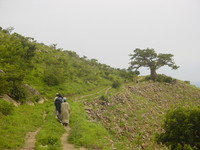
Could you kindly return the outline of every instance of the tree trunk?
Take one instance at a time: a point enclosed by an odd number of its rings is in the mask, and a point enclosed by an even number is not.
[[[150,78],[153,80],[155,80],[157,76],[156,69],[153,67],[150,68],[151,73]]]

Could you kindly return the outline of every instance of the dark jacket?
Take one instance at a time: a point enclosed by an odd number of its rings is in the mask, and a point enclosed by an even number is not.
[[[61,109],[62,97],[57,97],[54,102],[56,109],[59,113],[61,113]]]

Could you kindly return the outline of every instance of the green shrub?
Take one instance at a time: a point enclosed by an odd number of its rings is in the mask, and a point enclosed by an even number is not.
[[[114,81],[112,84],[112,88],[119,88],[121,85],[122,84],[118,81]]]
[[[8,81],[6,81],[6,76],[4,74],[0,73],[0,95],[3,94],[7,93],[9,91],[9,87],[8,84],[9,86]]]
[[[8,115],[12,114],[12,113],[14,110],[14,106],[6,101],[4,100],[0,100],[0,113],[2,113],[4,115]]]
[[[173,78],[162,74],[158,74],[156,78],[155,77],[154,81],[160,82],[173,83],[174,81],[174,79]],[[145,79],[145,80],[149,81],[147,80],[151,80],[151,77],[150,76],[146,76]]]
[[[100,95],[100,100],[107,101],[108,101],[108,96],[106,95],[102,95],[101,97]]]
[[[58,85],[59,84],[59,80],[57,76],[55,74],[51,73],[46,73],[44,78],[44,82],[45,81],[47,85],[52,86]]]
[[[165,132],[159,135],[158,134],[156,139],[158,143],[162,143],[167,145],[170,149],[175,150],[175,149],[186,150],[194,149],[195,150],[200,149],[200,109],[198,108],[192,108],[188,109],[184,108],[177,108],[176,110],[170,111],[166,114],[166,116],[163,128],[164,128]]]
[[[156,81],[161,82],[172,83],[173,79],[173,78],[168,76],[162,75],[159,74],[156,79]]]
[[[40,100],[40,96],[38,95],[36,95],[32,97],[31,100],[33,102],[38,102]]]
[[[164,82],[171,83],[173,82],[173,78],[171,77],[166,77],[164,80]]]
[[[15,84],[14,83],[10,91],[9,96],[16,100],[21,102],[25,102],[25,93],[24,89],[21,85]]]

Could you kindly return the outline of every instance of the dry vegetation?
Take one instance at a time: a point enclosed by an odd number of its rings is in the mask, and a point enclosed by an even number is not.
[[[180,106],[187,107],[198,105],[200,104],[200,89],[189,86],[183,83],[178,82],[175,84],[171,84],[152,82],[144,82],[142,83],[124,87],[120,92],[114,94],[110,94],[110,96],[97,98],[90,101],[85,101],[85,108],[90,117],[91,120],[102,123],[110,132],[114,136],[113,141],[117,149],[167,149],[166,147],[161,145],[157,145],[154,141],[155,134],[163,132],[162,125],[164,116],[167,110],[173,109]]]

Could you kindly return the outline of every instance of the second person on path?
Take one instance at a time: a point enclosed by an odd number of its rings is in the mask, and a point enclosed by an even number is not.
[[[70,112],[70,107],[68,103],[67,104],[66,99],[64,96],[63,100],[65,101],[61,104],[61,123],[65,126],[67,126],[69,124]]]

